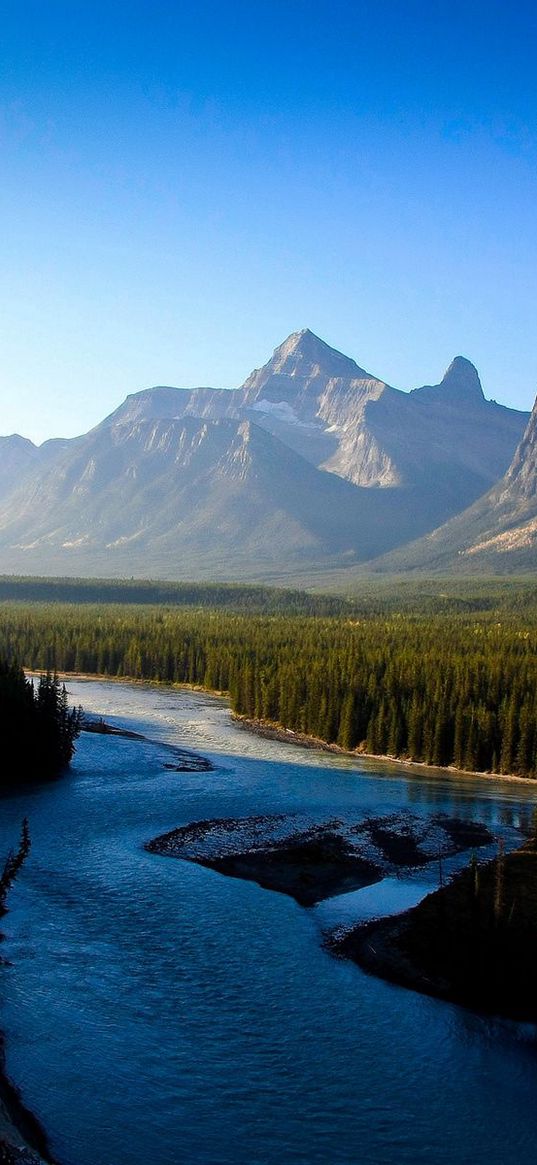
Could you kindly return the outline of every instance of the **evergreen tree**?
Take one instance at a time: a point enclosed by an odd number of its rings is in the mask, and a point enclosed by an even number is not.
[[[69,709],[66,690],[57,677],[49,673],[40,677],[37,689],[17,665],[0,660],[0,732],[4,762],[2,770],[4,781],[9,784],[26,779],[53,775],[69,764],[73,754],[75,741],[80,731],[81,709]]]

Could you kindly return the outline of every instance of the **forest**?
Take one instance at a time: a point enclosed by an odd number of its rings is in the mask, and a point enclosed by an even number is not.
[[[346,749],[477,771],[537,777],[537,608],[534,584],[526,584],[526,591],[490,592],[487,598],[458,594],[456,607],[421,613],[421,599],[398,611],[389,603],[381,613],[323,615],[246,613],[231,609],[128,604],[3,603],[0,627],[0,654],[29,668],[133,678],[165,683],[189,683],[228,693],[232,708],[237,714],[301,732]]]
[[[108,579],[16,576],[0,575],[0,604],[7,602],[94,604],[158,605],[234,611],[251,614],[330,616],[390,614],[496,613],[517,611],[524,615],[537,612],[537,582],[534,575],[507,580],[497,578],[433,578],[364,575],[354,580],[349,592],[331,594],[257,584],[181,582],[134,579]],[[336,585],[340,585],[335,571]]]
[[[55,675],[49,673],[41,676],[36,686],[15,662],[0,657],[0,737],[2,741],[2,762],[0,787],[12,787],[26,780],[34,780],[55,775],[70,762],[73,754],[75,741],[79,733],[81,724],[81,710],[69,708],[66,690]]]
[[[348,600],[338,595],[315,595],[296,589],[270,587],[258,584],[214,583],[193,583],[130,579],[99,579],[0,576],[0,603],[13,600],[49,602],[155,604],[220,608],[255,613],[273,613],[315,615],[336,615],[350,609]]]

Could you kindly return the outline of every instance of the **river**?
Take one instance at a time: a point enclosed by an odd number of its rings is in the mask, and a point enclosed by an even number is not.
[[[537,1132],[537,1031],[532,1027],[488,1019],[369,977],[353,964],[335,960],[322,947],[322,932],[339,923],[404,907],[435,885],[436,871],[430,869],[303,909],[290,898],[193,864],[147,854],[142,843],[176,826],[207,818],[286,812],[307,813],[317,820],[410,810],[421,815],[440,811],[482,822],[508,834],[529,818],[537,794],[526,784],[448,775],[318,752],[248,734],[232,724],[226,702],[203,693],[94,681],[69,681],[70,700],[116,724],[145,734],[147,741],[82,733],[70,775],[2,800],[0,853],[16,842],[22,816],[29,817],[33,850],[11,894],[2,953],[11,963],[0,970],[0,1019],[6,1034],[8,1071],[45,1127],[61,1165],[352,1165],[499,1165],[533,1156]],[[214,772],[179,773],[168,770],[170,744],[198,750],[213,760]]]

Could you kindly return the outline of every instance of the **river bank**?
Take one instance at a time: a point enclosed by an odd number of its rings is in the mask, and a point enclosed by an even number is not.
[[[354,758],[394,764],[410,771],[422,770],[426,772],[492,779],[504,782],[513,782],[537,788],[537,781],[530,777],[494,772],[490,770],[468,770],[453,766],[441,766],[388,754],[375,754],[360,750],[346,750],[336,743],[331,743],[317,737],[287,728],[277,722],[247,717],[230,709],[230,717],[237,726],[267,739],[298,745],[302,747]],[[147,686],[160,689],[194,691],[229,700],[229,693],[222,690],[206,688],[201,685],[184,683],[169,683],[155,680],[124,676],[111,676],[97,673],[59,672],[59,678],[66,681],[126,683],[141,687]],[[41,674],[29,668],[29,674]]]
[[[18,1091],[6,1073],[5,1064],[4,1037],[0,1035],[0,1165],[58,1165],[49,1148],[47,1136],[41,1124],[35,1116],[24,1104]]]
[[[537,788],[537,782],[532,778],[511,774],[495,773],[489,770],[471,770],[461,769],[453,765],[449,766],[434,765],[389,754],[375,754],[360,750],[346,750],[337,744],[324,741],[320,738],[289,729],[277,723],[246,717],[232,711],[231,716],[237,726],[263,737],[285,743],[297,744],[301,747],[328,752],[357,759],[363,758],[368,760],[385,762],[397,765],[410,770],[424,770],[428,772],[472,777],[487,778],[508,782],[522,783]]]

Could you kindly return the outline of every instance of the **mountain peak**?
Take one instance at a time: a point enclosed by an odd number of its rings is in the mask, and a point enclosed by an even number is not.
[[[456,356],[447,369],[440,383],[436,385],[429,385],[413,390],[421,402],[439,402],[457,405],[479,405],[486,402],[477,370],[470,360],[462,356]]]
[[[334,376],[355,376],[362,373],[355,361],[333,348],[307,328],[291,334],[275,350],[269,363],[273,372],[294,376],[310,376],[322,373]]]
[[[484,396],[478,372],[473,363],[463,356],[456,356],[451,363],[445,373],[441,383],[441,388],[448,391],[453,398],[472,398],[484,400]]]
[[[28,450],[37,448],[29,438],[24,437],[17,433],[4,436],[0,436],[0,441],[5,449],[9,447]]]
[[[260,391],[276,392],[274,399],[281,400],[294,396],[298,390],[303,388],[310,382],[314,382],[321,378],[327,381],[334,378],[353,379],[373,379],[370,375],[358,366],[355,361],[330,346],[307,328],[290,334],[274,351],[269,361],[262,367],[253,371],[242,387],[255,395]]]

